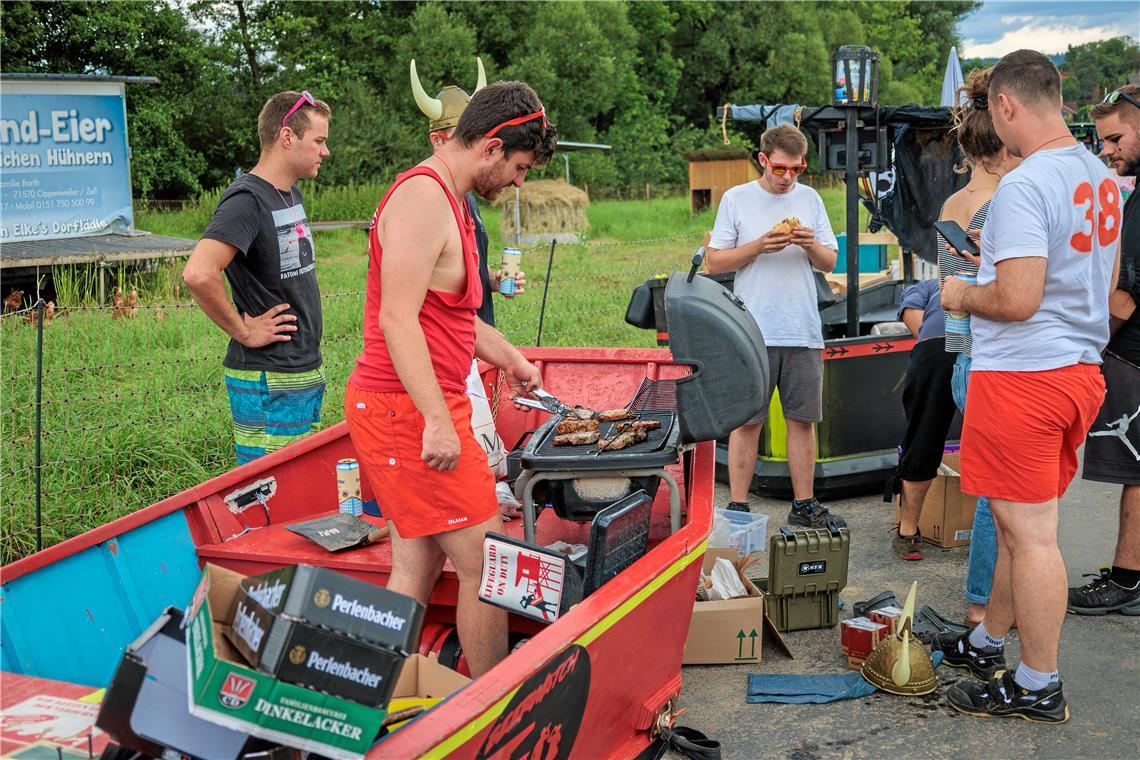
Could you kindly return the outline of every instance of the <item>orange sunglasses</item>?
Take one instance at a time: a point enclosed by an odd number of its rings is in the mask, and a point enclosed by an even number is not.
[[[791,172],[792,176],[799,177],[805,172],[807,167],[806,162],[792,166],[772,163],[766,154],[761,153],[767,162],[765,170],[771,170],[774,176],[780,177],[784,176],[786,172]]]

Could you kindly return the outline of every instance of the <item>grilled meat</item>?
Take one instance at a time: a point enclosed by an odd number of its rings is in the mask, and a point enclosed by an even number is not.
[[[597,430],[579,430],[581,431],[557,435],[554,437],[553,446],[564,446],[571,445],[575,446],[588,445],[598,442],[600,434]]]
[[[605,410],[595,413],[595,418],[602,422],[611,422],[629,419],[634,416],[628,409],[622,408]]]
[[[642,430],[647,431],[661,428],[661,420],[634,420],[632,421],[615,423],[614,430],[615,433],[621,433],[630,430]]]
[[[596,413],[592,410],[579,406],[575,406],[572,412],[567,415],[567,419],[589,420],[593,418]]]
[[[590,431],[595,432],[599,430],[599,421],[587,418],[586,420],[570,417],[560,421],[556,426],[556,434],[560,435],[586,431]]]
[[[615,451],[630,447],[648,440],[648,431],[644,429],[630,429],[613,436],[600,439],[598,447],[599,451]]]

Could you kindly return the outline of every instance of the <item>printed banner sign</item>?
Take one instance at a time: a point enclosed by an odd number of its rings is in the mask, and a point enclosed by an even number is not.
[[[563,592],[566,568],[565,556],[536,550],[512,541],[488,536],[484,542],[484,560],[479,595],[484,601],[522,615],[528,616],[545,623],[553,622],[559,615]]]
[[[68,238],[128,229],[133,223],[133,213],[123,84],[91,83],[5,82],[0,104],[0,242]]]

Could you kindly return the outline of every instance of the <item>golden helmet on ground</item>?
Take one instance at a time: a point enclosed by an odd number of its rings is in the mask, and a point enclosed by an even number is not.
[[[917,581],[912,586],[907,598],[897,631],[878,643],[861,668],[861,675],[874,686],[890,693],[908,696],[924,695],[933,692],[939,683],[930,656],[921,642],[912,636],[913,618]]]
[[[417,105],[423,114],[431,120],[430,131],[434,132],[451,128],[455,126],[474,93],[486,86],[486,77],[481,59],[477,57],[478,76],[475,88],[470,96],[457,85],[449,85],[443,88],[435,98],[430,97],[423,88],[418,75],[414,58],[410,64],[410,75],[412,91]]]

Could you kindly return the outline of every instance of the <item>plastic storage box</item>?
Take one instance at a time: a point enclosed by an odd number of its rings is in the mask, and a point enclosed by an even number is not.
[[[727,546],[718,548],[736,548],[741,556],[763,551],[766,546],[768,515],[743,512],[717,508],[715,514],[728,520],[732,527],[730,536]]]
[[[767,589],[771,617],[781,631],[790,631],[832,627],[838,623],[838,594],[847,584],[850,543],[849,530],[845,527],[834,530],[821,529],[791,530],[784,528],[772,536],[769,545],[769,574]]]

